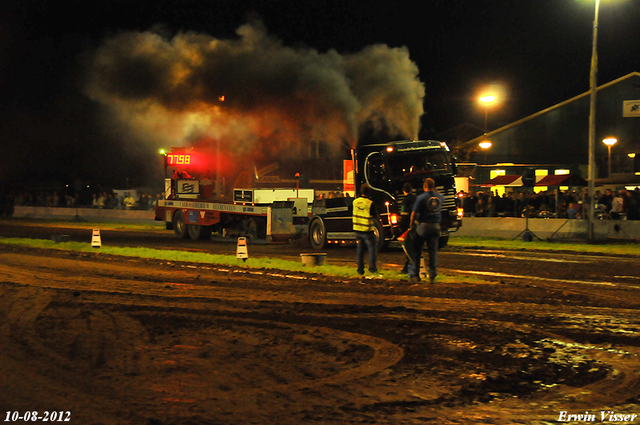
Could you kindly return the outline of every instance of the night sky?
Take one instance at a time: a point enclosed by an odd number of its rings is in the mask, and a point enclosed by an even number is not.
[[[354,78],[361,92],[348,99],[325,98],[314,112],[329,127],[335,124],[332,105],[353,119],[326,137],[355,137],[349,126],[359,126],[368,117],[389,123],[398,117],[386,116],[384,109],[398,109],[387,94],[375,94],[367,65],[370,58],[402,58],[405,47],[411,61],[403,63],[407,84],[413,84],[412,93],[394,91],[399,103],[416,93],[424,98],[424,115],[419,118],[419,138],[426,138],[465,122],[483,126],[484,113],[475,100],[483,84],[500,83],[507,98],[489,114],[489,130],[511,122],[588,90],[594,10],[594,1],[578,0],[437,0],[378,2],[352,1],[165,0],[147,1],[125,0],[64,1],[6,0],[0,3],[0,145],[3,153],[0,162],[0,182],[56,180],[64,184],[79,180],[121,186],[126,178],[131,186],[149,185],[159,162],[153,133],[132,134],[138,116],[122,117],[149,98],[175,115],[192,109],[193,92],[164,93],[153,78],[170,74],[156,72],[172,60],[170,56],[156,68],[141,67],[127,55],[118,66],[95,66],[96,52],[103,52],[103,60],[124,44],[121,35],[156,35],[156,40],[175,40],[177,34],[198,34],[203,45],[214,39],[239,48],[239,28],[248,25],[277,48],[278,54],[295,52],[293,65],[313,57],[316,64],[332,60],[349,62],[344,75]],[[600,8],[598,84],[602,84],[640,69],[640,2],[636,0],[603,0]],[[209,101],[202,91],[227,91],[239,99],[247,88],[228,81],[221,87],[219,69],[211,65],[198,75],[198,83],[190,86],[205,104]],[[288,97],[277,98],[280,91],[270,87],[264,98],[280,119],[291,120],[295,115],[283,110]],[[256,119],[262,96],[228,102],[238,117],[243,110]],[[403,84],[391,68],[376,77],[387,84]],[[110,76],[99,81],[100,95],[86,87],[95,87],[96,69]],[[356,99],[361,103],[357,119],[345,106]],[[114,104],[128,104],[116,119],[113,113]],[[259,62],[266,73],[281,68],[266,69],[272,62]],[[308,136],[322,137],[322,131],[314,128]],[[163,53],[176,46],[161,42]],[[413,125],[398,124],[398,131],[406,130]],[[287,74],[282,74],[280,84],[287,86]],[[290,126],[292,133],[308,124]],[[412,73],[411,62],[417,66],[417,78]],[[131,42],[129,53],[141,45]],[[373,105],[365,118],[361,110]],[[264,83],[252,89],[262,91]],[[382,45],[376,52],[370,47]]]

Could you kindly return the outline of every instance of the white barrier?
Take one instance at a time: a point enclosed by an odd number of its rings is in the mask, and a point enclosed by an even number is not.
[[[541,239],[545,240],[549,238],[553,240],[572,239],[581,239],[586,241],[587,235],[587,220],[571,219],[529,219],[527,224],[527,220],[523,218],[499,218],[473,217],[471,218],[463,218],[463,225],[457,232],[451,233],[451,237],[467,236],[474,237],[487,237],[511,239],[521,236],[523,231],[527,228]],[[633,241],[640,242],[640,221],[630,220],[597,220],[594,224],[594,239],[602,241],[610,240]]]
[[[155,212],[151,210],[121,210],[82,208],[64,208],[15,206],[13,217],[19,218],[52,219],[68,221],[79,219],[90,222],[123,222],[157,224],[161,223],[154,220]],[[525,218],[502,218],[468,217],[463,219],[463,225],[457,232],[451,233],[451,237],[465,236],[478,237],[487,237],[511,239],[521,236],[527,225]],[[587,220],[547,219],[528,219],[528,229],[541,239],[579,239],[586,240],[587,230]],[[594,236],[596,240],[616,240],[640,242],[640,221],[630,220],[597,220],[594,224]]]
[[[92,222],[119,222],[146,223],[150,224],[159,222],[154,221],[155,213],[153,210],[121,210],[105,209],[52,207],[15,206],[14,209],[13,217],[18,218],[50,219],[67,221],[78,220]]]

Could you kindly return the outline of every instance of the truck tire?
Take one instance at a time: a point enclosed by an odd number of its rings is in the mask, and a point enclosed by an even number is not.
[[[176,235],[180,238],[187,238],[189,235],[182,211],[178,210],[174,213],[173,220],[173,228]]]
[[[310,223],[308,232],[309,236],[309,240],[312,248],[317,250],[321,250],[325,247],[327,240],[326,230],[324,222],[321,218],[314,218]]]
[[[207,239],[210,238],[211,232],[211,226],[206,226],[194,224],[187,225],[189,237],[193,240]]]
[[[388,241],[385,240],[384,236],[384,232],[381,224],[378,220],[374,220],[374,233],[376,237],[377,243],[376,248],[377,246],[377,251],[379,252],[385,249],[388,245]]]

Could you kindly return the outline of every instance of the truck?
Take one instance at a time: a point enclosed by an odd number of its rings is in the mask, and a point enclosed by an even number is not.
[[[314,191],[310,189],[288,188],[234,188],[230,194],[226,194],[223,185],[223,180],[219,173],[212,174],[207,156],[184,148],[172,148],[171,152],[164,153],[164,177],[165,189],[164,199],[159,200],[155,208],[155,220],[164,221],[167,230],[173,230],[179,238],[209,239],[214,231],[223,237],[243,234],[254,240],[283,241],[298,237],[305,234],[308,221],[308,205],[314,198]]]
[[[352,229],[352,204],[362,183],[368,183],[372,190],[372,198],[380,214],[380,220],[375,220],[375,231],[378,238],[378,249],[385,248],[402,234],[400,209],[404,196],[401,188],[407,182],[411,184],[416,194],[422,193],[423,181],[430,176],[435,180],[437,189],[446,197],[442,212],[440,247],[446,246],[450,233],[460,229],[463,212],[457,205],[455,181],[456,164],[449,156],[449,149],[445,143],[432,140],[421,141],[403,140],[388,143],[362,145],[350,150],[349,159],[334,162],[336,167],[342,166],[343,180],[330,182],[330,186],[341,185],[339,196],[316,196],[326,192],[327,180],[308,180],[301,184],[298,174],[296,179],[267,178],[256,171],[254,180],[244,187],[234,188],[228,195],[223,186],[224,181],[217,171],[214,177],[206,155],[184,148],[174,148],[164,155],[165,199],[158,201],[155,219],[161,221],[180,238],[208,239],[214,231],[223,237],[241,234],[255,240],[280,241],[307,237],[312,247],[317,250],[324,249],[327,245],[353,243],[356,237]],[[294,186],[290,187],[268,187],[273,184]],[[261,170],[275,170],[277,166],[268,166]]]
[[[447,245],[450,233],[458,230],[462,224],[463,209],[459,207],[456,196],[457,192],[455,184],[456,164],[449,156],[449,149],[446,143],[434,140],[414,141],[409,139],[390,143],[362,145],[351,151],[353,168],[353,188],[355,197],[362,183],[367,183],[372,190],[371,198],[380,214],[380,219],[374,222],[379,249],[383,249],[402,235],[400,209],[404,196],[402,189],[405,183],[410,183],[416,196],[423,192],[423,183],[426,178],[434,179],[438,191],[444,195],[445,199],[442,209],[440,248]],[[340,197],[327,199],[318,199],[313,202],[311,213],[309,217],[308,235],[311,245],[315,250],[320,250],[331,244],[343,244],[355,241],[355,235],[352,229],[352,209],[353,197]]]

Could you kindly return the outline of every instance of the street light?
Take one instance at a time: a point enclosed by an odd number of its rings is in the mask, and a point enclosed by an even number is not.
[[[611,158],[611,152],[612,146],[616,144],[618,140],[614,137],[608,137],[603,140],[603,142],[608,148],[608,176],[610,177],[612,173]]]

